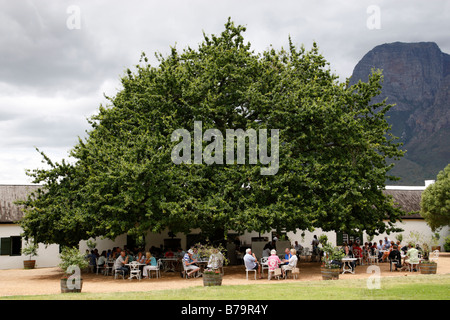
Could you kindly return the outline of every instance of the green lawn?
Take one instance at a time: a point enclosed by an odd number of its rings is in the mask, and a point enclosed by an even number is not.
[[[28,299],[37,300],[41,299],[50,300],[66,299],[85,300],[216,300],[344,300],[436,300],[448,300],[450,296],[450,275],[419,275],[412,277],[393,277],[381,278],[380,289],[369,289],[367,285],[367,279],[327,281],[299,281],[295,283],[285,283],[281,280],[271,284],[262,284],[223,286],[217,287],[195,287],[186,289],[145,292],[105,293],[83,293],[2,297],[1,299],[23,300]]]

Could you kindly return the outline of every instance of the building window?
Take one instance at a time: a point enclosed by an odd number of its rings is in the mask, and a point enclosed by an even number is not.
[[[21,255],[22,243],[22,238],[19,236],[10,236],[12,237],[8,237],[0,238],[0,255],[20,256]]]
[[[354,233],[356,234],[348,234],[340,232],[337,232],[336,235],[336,242],[337,246],[342,246],[344,242],[348,244],[351,241],[353,243],[357,241],[358,241],[360,245],[363,243],[363,236],[362,232],[361,234]]]

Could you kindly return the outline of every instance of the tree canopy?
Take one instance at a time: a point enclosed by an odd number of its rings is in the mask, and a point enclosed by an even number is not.
[[[387,175],[392,166],[385,161],[390,158],[397,159],[403,155],[385,119],[385,114],[392,106],[384,102],[372,104],[371,99],[380,93],[382,76],[380,71],[374,71],[367,83],[361,81],[351,87],[348,80],[342,83],[330,71],[316,44],[308,51],[303,47],[297,48],[289,39],[289,48],[277,50],[271,47],[261,53],[255,53],[243,36],[246,28],[229,21],[220,35],[206,35],[196,49],[189,47],[180,52],[174,46],[166,57],[157,53],[158,65],[153,67],[144,53],[134,71],[128,69],[121,80],[123,87],[114,97],[109,97],[109,106],[100,106],[98,114],[89,119],[92,128],[85,139],[80,139],[70,153],[75,162],[54,163],[42,152],[50,168],[29,170],[27,174],[44,187],[25,201],[25,216],[21,223],[26,235],[44,243],[73,244],[90,237],[103,236],[113,239],[120,234],[143,234],[148,230],[159,232],[167,228],[175,232],[186,232],[198,227],[206,234],[224,233],[228,230],[265,232],[273,229],[291,231],[321,228],[325,231],[365,231],[372,234],[395,230],[393,225],[403,213],[393,206],[392,198],[381,193],[387,179],[396,179]],[[240,164],[174,163],[171,158],[172,151],[179,141],[171,141],[172,132],[181,128],[193,132],[195,121],[201,121],[203,130],[216,129],[224,133],[230,129],[279,130],[279,167],[275,175],[261,175],[261,168],[268,168],[263,162]],[[207,148],[210,140],[204,137],[202,146]]]
[[[422,216],[433,231],[445,226],[450,226],[450,163],[443,170],[438,173],[436,182],[428,186],[422,194],[421,203],[421,214]]]

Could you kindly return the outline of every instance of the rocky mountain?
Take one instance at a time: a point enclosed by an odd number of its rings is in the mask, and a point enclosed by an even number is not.
[[[382,70],[384,78],[382,93],[374,102],[387,98],[387,103],[396,105],[388,113],[388,121],[392,126],[392,133],[397,136],[404,145],[402,149],[407,151],[403,159],[397,162],[391,173],[401,178],[400,181],[393,182],[389,181],[389,185],[424,185],[424,180],[435,179],[438,172],[442,170],[450,161],[450,55],[442,52],[436,44],[431,42],[411,43],[396,42],[388,44],[379,45],[367,53],[359,62],[354,69],[350,83],[355,83],[359,80],[366,81],[373,68]]]

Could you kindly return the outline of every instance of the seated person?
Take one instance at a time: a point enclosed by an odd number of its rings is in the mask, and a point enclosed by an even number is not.
[[[146,257],[145,255],[144,263],[146,264],[143,268],[143,278],[147,280],[150,270],[157,270],[157,262],[150,252],[146,252]]]
[[[358,242],[356,242],[353,247],[353,254],[355,258],[363,258],[363,255],[362,248],[360,247]]]
[[[296,268],[298,259],[296,254],[296,250],[295,249],[291,249],[290,252],[290,257],[286,264],[281,267],[282,269],[283,277],[285,277],[287,269],[288,270],[294,270],[292,269]]]
[[[106,262],[107,262],[107,253],[104,249],[101,254],[99,258],[98,259],[97,267],[100,268],[104,267]]]
[[[348,245],[345,242],[342,249],[344,251],[345,255],[345,257],[349,258],[353,258],[353,253],[350,249]],[[355,261],[351,261],[347,263],[349,263],[352,270],[353,273],[354,271],[356,266],[356,262]]]
[[[411,244],[409,244],[408,247],[409,248],[406,254],[407,258],[405,261],[405,265],[409,266],[412,265],[417,265],[420,261],[419,256],[418,258],[419,251]],[[415,268],[414,271],[417,271]]]
[[[282,259],[282,264],[285,265],[287,265],[288,264],[290,259],[292,256],[291,252],[288,247],[287,249],[286,247],[285,252],[285,256],[283,260]]]
[[[250,248],[248,248],[247,250],[246,248],[246,253],[243,260],[244,260],[244,262],[246,269],[251,270],[256,270],[258,275],[259,279],[262,279],[261,272],[261,267],[257,260],[257,259],[254,253],[252,253]]]
[[[201,269],[195,264],[197,261],[197,259],[193,259],[194,252],[193,249],[189,249],[187,253],[185,255],[183,259],[184,268],[186,271],[188,277],[192,275],[192,274],[197,272]],[[182,272],[181,275],[182,276],[183,276]]]
[[[275,271],[281,263],[281,261],[277,255],[276,251],[277,250],[273,249],[271,250],[271,254],[268,259],[267,263],[269,268],[268,271],[268,278],[270,281],[271,277],[271,273],[274,273]]]
[[[141,253],[143,252],[139,251],[137,256],[135,260],[136,261],[139,263],[144,264],[145,262],[145,256]]]
[[[115,261],[114,265],[114,269],[123,272],[123,273],[124,276],[128,274],[129,270],[128,269],[125,265],[127,264],[129,260],[129,256],[127,256],[125,251],[123,249],[120,254],[116,260]]]
[[[216,248],[214,248],[212,253],[209,258],[208,265],[207,263],[207,268],[214,269],[218,269],[222,267],[223,265],[224,258],[221,252]]]
[[[298,255],[303,249],[303,246],[302,245],[297,242],[299,241],[295,241],[294,248],[297,252]]]
[[[170,249],[172,248],[168,248],[167,252],[165,253],[165,257],[168,258],[173,258],[174,256],[174,254],[172,250]]]
[[[401,254],[399,250],[398,249],[398,245],[394,245],[393,248],[389,254],[389,258],[391,261],[395,261],[395,271],[397,271],[397,269],[402,267],[401,258]]]
[[[392,241],[388,247],[386,247],[385,251],[382,255],[379,262],[385,262],[389,256],[389,255],[393,248],[394,242]]]

